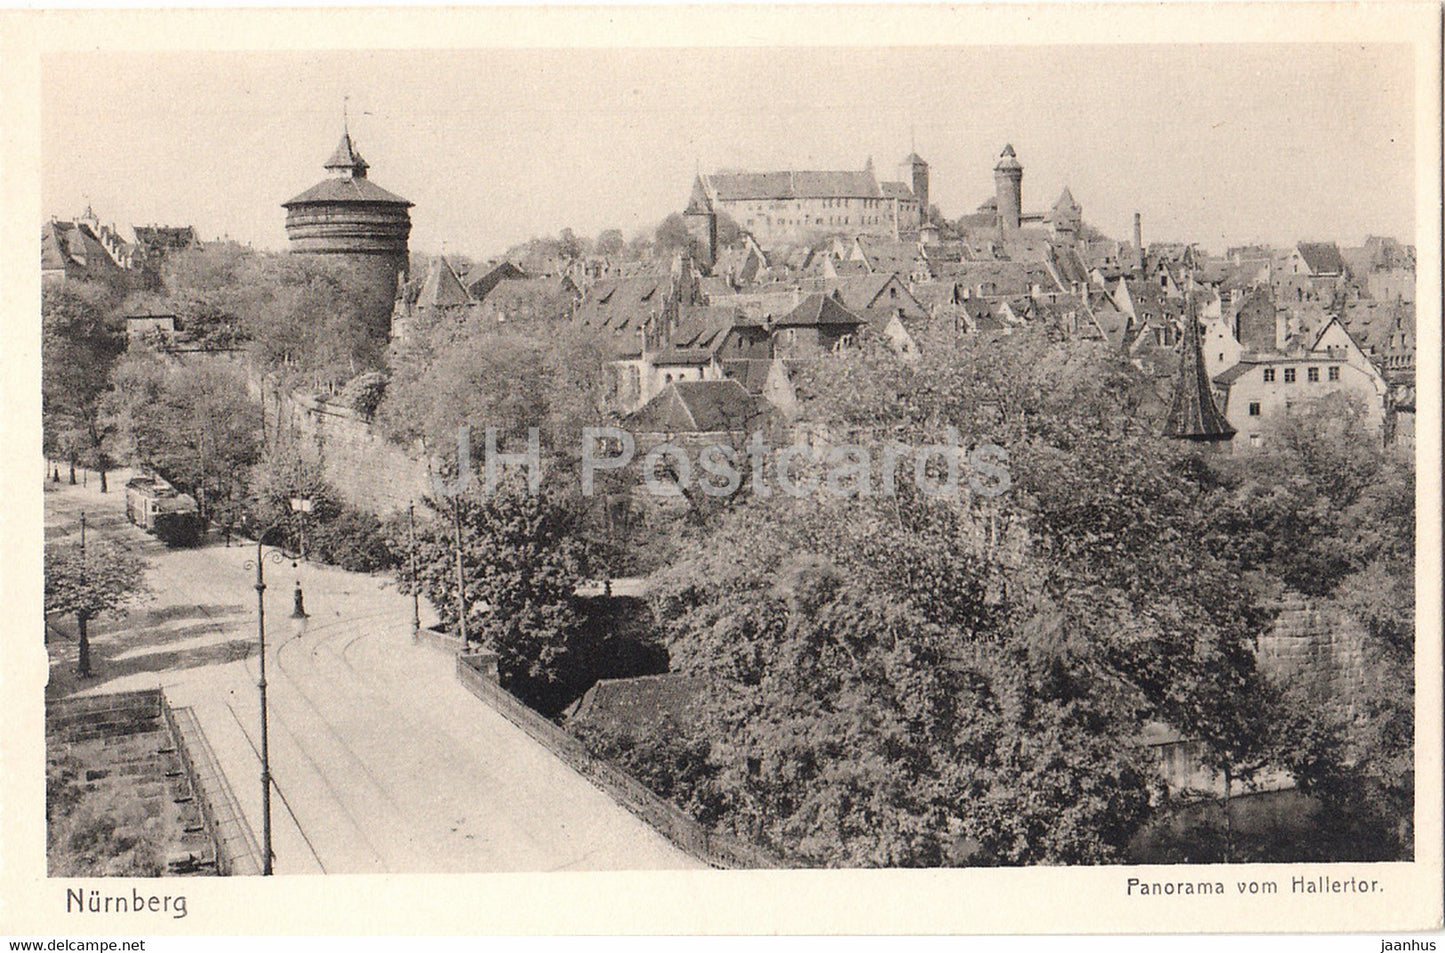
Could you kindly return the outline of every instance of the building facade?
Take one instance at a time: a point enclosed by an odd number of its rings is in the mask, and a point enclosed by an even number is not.
[[[697,242],[716,248],[716,215],[727,214],[764,249],[811,243],[827,235],[873,235],[892,238],[917,232],[927,208],[922,204],[928,193],[928,164],[914,153],[904,162],[911,181],[878,181],[871,159],[862,171],[722,172],[697,176],[686,211],[690,232]]]

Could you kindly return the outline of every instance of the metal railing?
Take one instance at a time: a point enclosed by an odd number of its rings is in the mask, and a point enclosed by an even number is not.
[[[195,796],[206,831],[215,851],[217,871],[221,876],[259,875],[261,851],[192,709],[188,707],[173,708],[162,691],[160,698],[160,708]]]

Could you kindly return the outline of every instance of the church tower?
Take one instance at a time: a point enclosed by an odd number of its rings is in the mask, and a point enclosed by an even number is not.
[[[1022,217],[1021,186],[1023,170],[1010,143],[1006,144],[995,167],[996,201],[999,227],[1006,232],[1018,231]]]
[[[389,334],[392,308],[399,280],[407,273],[409,258],[408,242],[411,224],[408,210],[414,203],[377,186],[368,177],[369,165],[356,150],[347,130],[325,165],[329,177],[282,204],[287,211],[286,227],[291,253],[344,257],[357,267],[365,279],[369,311],[375,311],[376,330],[383,339]]]

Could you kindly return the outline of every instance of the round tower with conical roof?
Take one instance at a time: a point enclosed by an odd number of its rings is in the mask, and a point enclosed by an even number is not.
[[[356,150],[347,130],[324,166],[330,176],[283,204],[287,211],[286,226],[291,253],[342,256],[357,268],[367,285],[368,300],[376,299],[378,332],[384,336],[389,332],[391,308],[399,280],[407,273],[409,258],[410,209],[413,203],[374,184],[367,176],[369,165]]]
[[[1021,185],[1023,170],[1011,144],[1006,144],[995,167],[996,198],[998,222],[1001,229],[1007,232],[1018,230],[1022,216]]]

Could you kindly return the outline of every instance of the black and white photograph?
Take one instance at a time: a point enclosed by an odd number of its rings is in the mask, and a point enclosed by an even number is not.
[[[1322,39],[1170,29],[1121,42],[1093,27],[1011,42],[998,30],[889,41],[895,17],[949,18],[948,8],[856,8],[851,42],[807,30],[828,8],[735,8],[757,33],[718,32],[729,12],[619,9],[625,41],[574,37],[605,18],[577,10],[551,41],[514,8],[496,42],[411,31],[326,41],[314,22],[257,49],[272,14],[254,10],[235,40],[56,43],[32,52],[34,193],[6,213],[30,292],[6,297],[7,369],[36,412],[16,415],[7,475],[35,582],[7,637],[7,704],[27,708],[4,767],[34,779],[18,860],[48,923],[80,934],[193,928],[219,877],[322,897],[352,875],[655,874],[664,885],[719,871],[781,876],[922,869],[987,886],[1020,872],[1088,877],[1075,904],[1163,918],[1186,932],[1276,920],[1287,928],[1429,929],[1440,920],[1439,610],[1440,283],[1438,170],[1419,161],[1439,151],[1439,8],[1394,6],[1436,32]],[[668,42],[649,42],[651,15],[668,21]]]

